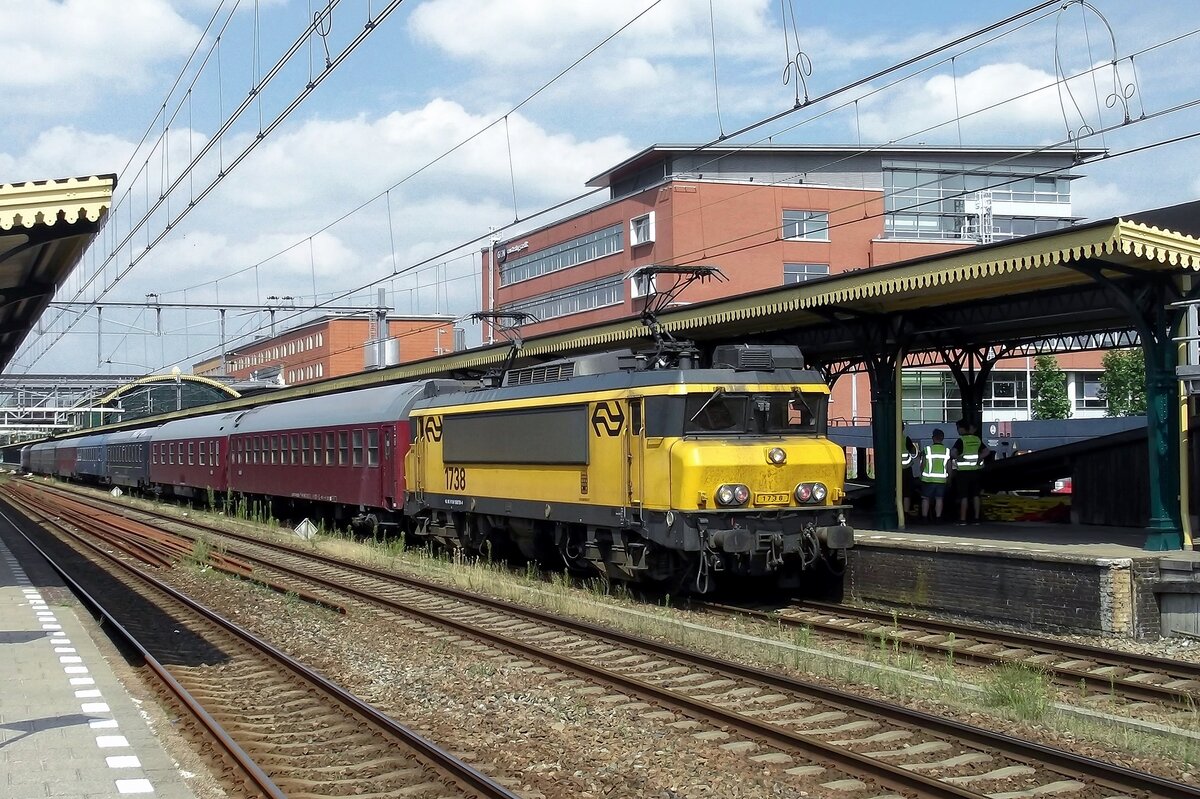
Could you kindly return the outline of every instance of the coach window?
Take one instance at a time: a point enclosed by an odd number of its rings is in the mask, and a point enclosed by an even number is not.
[[[176,447],[175,442],[174,443],[169,444],[169,465],[175,465]]]
[[[312,440],[311,463],[315,466],[321,465],[321,448],[322,434],[318,432],[312,434]]]
[[[370,428],[367,432],[367,466],[376,468],[379,464],[379,430]]]
[[[291,434],[290,439],[290,461],[291,465],[300,465],[300,458],[299,454],[300,442],[299,434]]]
[[[210,453],[210,461],[212,466],[219,466],[220,447],[220,443],[218,439],[211,442]]]
[[[198,465],[205,466],[207,465],[207,441],[203,441],[199,443],[198,452]]]
[[[158,444],[152,444],[151,449],[151,464],[158,464]]]
[[[335,435],[332,431],[325,434],[325,464],[330,466],[335,465]]]
[[[364,447],[363,430],[357,429],[352,432],[353,440],[353,466],[363,466],[363,461]]]
[[[190,441],[188,444],[188,465],[194,465],[195,443]]]
[[[282,461],[280,439],[277,435],[275,436],[271,436],[271,462],[273,465]]]
[[[311,437],[309,433],[303,433],[301,436],[301,461],[302,465],[308,465],[310,461]]]
[[[349,461],[349,436],[348,431],[338,431],[338,465],[346,465]]]

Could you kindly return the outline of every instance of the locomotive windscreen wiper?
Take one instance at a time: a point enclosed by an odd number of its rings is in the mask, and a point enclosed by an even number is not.
[[[704,411],[712,401],[723,395],[724,391],[723,387],[718,387],[713,392],[709,398],[704,402],[696,412],[688,421],[689,424],[693,423]]]

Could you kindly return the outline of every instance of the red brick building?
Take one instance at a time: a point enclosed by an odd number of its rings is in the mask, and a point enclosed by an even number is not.
[[[484,310],[528,312],[535,318],[520,329],[527,336],[592,325],[639,314],[654,287],[634,284],[627,275],[638,267],[654,265],[705,265],[718,267],[729,281],[694,284],[676,300],[681,304],[726,297],[1068,226],[1072,221],[1070,190],[1077,151],[1072,148],[1054,149],[983,147],[843,147],[767,146],[705,148],[661,145],[650,147],[592,179],[587,185],[610,189],[607,203],[483,250],[482,293]],[[906,374],[905,397],[915,396],[916,421],[936,414],[953,419],[956,390],[937,369],[930,375]],[[985,418],[1023,418],[1008,394],[1015,391],[1028,413],[1029,391],[1023,363],[997,366],[1001,397],[985,408]],[[836,384],[830,416],[845,418],[869,416],[868,381],[846,378]],[[1099,355],[1073,356],[1072,366],[1099,371]],[[1082,395],[1085,387],[1072,376],[1068,386]],[[484,342],[494,333],[484,328]],[[1078,410],[1096,410],[1085,403]]]
[[[442,315],[426,316],[388,316],[384,363],[378,362],[378,347],[370,345],[372,320],[364,317],[324,317],[268,338],[263,338],[230,351],[225,357],[224,374],[240,379],[278,374],[285,385],[296,385],[359,372],[378,366],[409,362],[456,350],[456,331],[453,317]],[[193,374],[220,374],[221,358],[214,358],[193,365]]]

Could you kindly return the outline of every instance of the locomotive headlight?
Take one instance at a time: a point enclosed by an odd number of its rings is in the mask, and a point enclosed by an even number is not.
[[[811,484],[803,483],[798,485],[795,491],[795,496],[798,502],[805,503],[811,499],[813,491]]]
[[[817,502],[824,502],[828,492],[826,486],[822,483],[813,483],[812,494],[813,500]]]
[[[726,506],[737,506],[745,504],[748,500],[750,495],[749,489],[745,485],[737,484],[727,484],[719,487],[716,492],[716,498],[719,505]]]
[[[769,462],[776,465],[781,465],[786,463],[787,457],[786,453],[782,448],[774,447],[767,451],[767,457]]]

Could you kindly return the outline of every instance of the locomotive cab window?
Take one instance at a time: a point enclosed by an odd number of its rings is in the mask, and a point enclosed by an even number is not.
[[[685,397],[654,396],[645,398],[645,433],[651,437],[663,436],[728,434],[739,435],[825,435],[826,429],[827,394],[796,389],[791,392],[733,393],[718,388],[711,392],[690,394]]]

